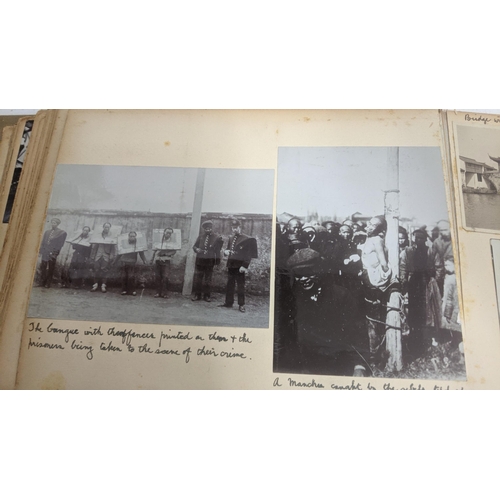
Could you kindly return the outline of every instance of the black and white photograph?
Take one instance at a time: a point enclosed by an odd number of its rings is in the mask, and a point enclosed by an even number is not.
[[[9,223],[15,198],[22,170],[26,157],[26,155],[31,136],[34,120],[28,120],[25,124],[18,151],[17,157],[10,188],[6,206],[3,216],[2,223]]]
[[[58,165],[46,219],[27,316],[39,318],[154,324],[269,328],[270,283],[274,170],[80,165]]]
[[[349,148],[287,147],[279,149],[278,156],[274,328],[274,372],[327,375],[425,379],[464,380],[466,376],[456,277],[440,150],[432,147],[353,147]]]
[[[457,125],[457,166],[459,170],[465,218],[465,226],[474,229],[500,230],[500,186],[500,130],[486,127],[476,127]]]
[[[494,275],[496,292],[497,306],[499,314],[499,319],[500,317],[500,257],[500,240],[496,239],[491,239],[490,243],[491,245],[492,259]]]

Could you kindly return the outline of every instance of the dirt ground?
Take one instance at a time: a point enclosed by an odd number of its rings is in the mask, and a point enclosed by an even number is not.
[[[269,297],[246,296],[246,313],[240,313],[236,302],[232,309],[216,307],[224,302],[224,295],[215,293],[210,303],[203,301],[192,302],[190,296],[184,296],[179,293],[170,293],[168,299],[154,298],[154,290],[137,291],[137,296],[120,296],[120,289],[108,289],[107,293],[98,292],[90,293],[89,289],[72,289],[55,286],[49,289],[35,286],[32,291],[28,313],[28,317],[41,318],[133,323],[142,324],[165,324],[176,325],[263,328],[269,328]]]

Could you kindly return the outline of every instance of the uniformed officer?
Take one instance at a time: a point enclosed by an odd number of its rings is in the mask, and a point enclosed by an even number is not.
[[[225,302],[218,307],[232,308],[234,301],[235,284],[237,287],[239,311],[243,313],[246,311],[245,306],[245,277],[252,258],[258,258],[256,239],[241,233],[241,222],[235,218],[231,223],[232,236],[230,236],[226,250],[224,251],[224,255],[228,257],[227,263],[228,277]]]
[[[213,223],[210,219],[202,223],[203,234],[198,237],[193,247],[193,251],[196,253],[196,257],[192,301],[200,301],[203,293],[203,299],[207,302],[211,302],[211,287],[213,271],[214,267],[220,264],[221,257],[220,253],[223,245],[223,240],[221,236],[213,232]]]

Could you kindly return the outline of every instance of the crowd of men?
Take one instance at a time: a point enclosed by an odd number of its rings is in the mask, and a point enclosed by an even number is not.
[[[40,249],[41,261],[39,269],[39,285],[49,289],[52,284],[57,260],[65,242],[71,243],[73,251],[67,274],[62,276],[62,287],[82,288],[90,282],[90,292],[108,293],[108,280],[118,270],[121,278],[121,295],[137,296],[136,288],[140,269],[138,265],[139,258],[144,265],[154,266],[156,285],[155,298],[168,298],[169,282],[171,271],[171,261],[177,251],[170,245],[174,229],[169,227],[165,228],[160,243],[153,248],[153,255],[148,263],[144,249],[138,246],[137,239],[138,234],[135,230],[128,233],[128,247],[130,252],[118,254],[116,236],[112,232],[112,225],[108,222],[104,223],[99,235],[98,242],[91,242],[91,227],[84,226],[80,234],[72,240],[67,240],[67,233],[59,227],[61,220],[54,217],[51,221],[51,228],[44,233]],[[256,239],[242,233],[240,220],[234,218],[231,222],[231,232],[224,251],[224,238],[213,231],[213,221],[207,220],[202,223],[202,231],[191,249],[196,254],[192,301],[211,301],[212,281],[213,271],[225,256],[228,276],[224,303],[218,307],[233,308],[236,288],[238,308],[240,312],[245,313],[245,279],[251,260],[258,258]]]
[[[286,223],[277,224],[274,371],[325,374],[369,376],[375,368],[383,369],[387,360],[385,334],[391,326],[387,319],[388,312],[395,309],[389,305],[390,293],[400,293],[402,307],[396,311],[400,316],[405,362],[409,363],[425,354],[431,346],[450,341],[457,348],[461,341],[461,326],[449,222],[442,219],[429,233],[426,227],[407,229],[399,227],[399,274],[390,267],[385,239],[387,224],[384,216],[375,216],[365,223],[348,219],[341,223],[333,221],[304,224],[300,218],[293,217]]]

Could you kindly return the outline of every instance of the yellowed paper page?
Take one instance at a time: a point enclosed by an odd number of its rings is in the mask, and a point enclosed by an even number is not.
[[[8,162],[9,154],[12,147],[11,142],[13,138],[16,126],[8,126],[2,129],[1,139],[0,146],[0,173],[1,185],[5,185],[8,180],[3,178],[4,173],[6,170]],[[7,228],[7,224],[0,224],[0,251],[3,246],[4,241]]]
[[[46,167],[55,165],[66,113],[64,112],[42,112],[37,113],[32,139],[23,173],[23,181],[19,184],[3,249],[0,258],[0,383],[2,388],[10,388],[14,387],[20,347],[23,319],[29,298],[24,287],[29,280],[36,261],[36,251],[26,243],[32,235],[30,233],[37,218],[40,225],[45,215],[52,182],[52,171]]]
[[[0,142],[0,179],[3,175],[4,169],[5,169],[11,140],[13,136],[15,129],[15,125],[7,126],[1,129]]]
[[[275,332],[289,332],[279,325],[275,299],[278,265],[276,261],[282,222],[287,228],[287,245],[293,243],[291,219],[299,218],[308,250],[285,262],[296,287],[308,288],[300,273],[322,254],[314,249],[327,230],[327,217],[341,225],[349,219],[372,244],[380,262],[376,235],[371,235],[366,224],[382,212],[388,214],[388,258],[392,268],[385,288],[381,277],[375,288],[395,297],[398,286],[398,248],[392,250],[397,210],[410,235],[445,219],[451,221],[455,251],[461,244],[453,214],[447,213],[452,199],[448,171],[442,168],[440,118],[438,111],[314,111],[69,111],[59,149],[55,142],[43,173],[44,187],[54,179],[52,199],[47,188],[38,196],[23,241],[24,268],[10,287],[24,309],[16,313],[9,301],[7,326],[15,330],[24,325],[15,387],[83,389],[189,388],[446,389],[496,387],[499,375],[492,369],[473,362],[477,348],[467,314],[455,325],[457,344],[451,347],[452,327],[433,329],[447,331],[448,341],[426,333],[430,355],[419,365],[414,351],[412,360],[389,373],[375,351],[354,348],[342,359],[331,354],[331,336],[321,327],[312,334],[323,338],[316,346],[309,344],[314,315],[295,312],[292,321],[300,339],[283,359]],[[55,257],[55,270],[51,276],[49,252],[37,261],[36,254],[46,240],[53,242],[64,233],[72,235],[87,225],[94,232],[107,223],[122,226],[122,234],[143,230],[149,237],[146,265],[138,259],[133,263],[136,282],[135,292],[120,288],[130,276],[123,267],[112,268],[112,245],[96,245],[82,289],[66,285],[63,270],[69,269],[70,280],[78,280],[78,263],[66,244]],[[182,247],[158,261],[152,246],[153,230],[181,229]],[[207,280],[196,248],[221,265],[213,270],[211,302],[201,287],[199,297],[190,295],[199,279]],[[353,304],[342,274],[321,270],[331,281],[332,301]],[[369,272],[371,255],[360,248],[346,259]],[[330,314],[324,300],[326,287],[321,287],[303,302],[321,305],[320,314]],[[232,307],[216,308],[227,302],[233,256],[241,255],[233,284]],[[407,336],[404,320],[388,319],[397,352],[398,331]],[[154,296],[157,276],[168,276],[167,298]],[[209,220],[214,234],[222,237],[222,247],[213,251],[217,238],[210,239],[202,225]],[[462,267],[457,264],[455,272],[458,291],[462,288]],[[237,291],[245,274],[243,306]],[[438,294],[438,283],[432,280],[427,293]],[[427,175],[435,185],[425,186],[420,180]],[[397,189],[391,169],[400,173]],[[430,212],[435,192],[439,202]],[[432,199],[414,195],[426,191]],[[400,309],[384,304],[391,313]],[[29,309],[25,291],[30,290]],[[404,310],[403,294],[398,307]]]

